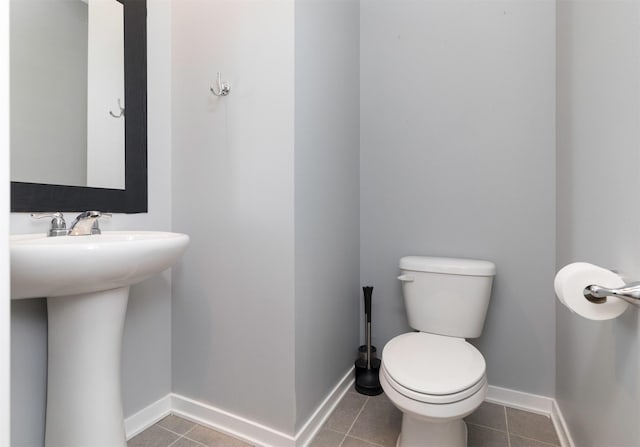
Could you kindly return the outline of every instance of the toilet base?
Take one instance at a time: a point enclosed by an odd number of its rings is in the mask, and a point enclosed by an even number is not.
[[[467,447],[467,428],[464,420],[458,419],[435,423],[413,418],[403,412],[402,421],[402,428],[395,447]]]

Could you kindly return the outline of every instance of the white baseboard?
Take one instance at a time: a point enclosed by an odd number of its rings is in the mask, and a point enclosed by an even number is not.
[[[312,440],[346,393],[347,393],[355,381],[354,370],[353,366],[348,371],[310,417],[307,421],[296,434],[295,439],[295,445],[299,447],[306,447]]]
[[[549,397],[531,394],[490,385],[487,392],[486,401],[514,408],[545,415],[551,418],[559,437],[562,447],[575,447],[567,426],[555,399]]]
[[[207,404],[176,394],[171,394],[172,412],[176,415],[250,443],[256,446],[264,447],[271,446],[295,447],[295,440],[293,436],[287,434]]]
[[[128,440],[157,422],[171,413],[172,409],[171,399],[171,395],[167,393],[167,395],[131,416],[125,419],[125,427],[126,439]]]
[[[495,386],[489,385],[486,398],[486,401],[503,405],[513,408],[520,409],[531,412],[551,416],[553,405],[553,399],[545,396],[536,395]]]
[[[557,401],[554,400],[553,405],[551,416],[557,431],[562,447],[575,447],[575,443],[574,443],[567,425],[565,420],[559,407]]]
[[[219,431],[261,447],[306,447],[321,427],[353,383],[354,372],[352,367],[341,379],[296,434],[293,436],[204,403],[176,394],[171,394],[172,409],[173,413],[184,418]]]

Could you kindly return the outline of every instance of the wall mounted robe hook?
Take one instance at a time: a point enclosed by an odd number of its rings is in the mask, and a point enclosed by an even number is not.
[[[226,96],[230,93],[231,87],[230,83],[228,82],[222,82],[221,77],[221,73],[217,71],[217,83],[218,89],[217,93],[216,90],[212,87],[210,87],[211,92],[216,96]]]
[[[124,116],[125,112],[125,108],[123,107],[122,107],[120,98],[119,97],[117,101],[120,111],[118,115],[114,114],[113,111],[109,111],[109,114],[114,118],[120,118]]]

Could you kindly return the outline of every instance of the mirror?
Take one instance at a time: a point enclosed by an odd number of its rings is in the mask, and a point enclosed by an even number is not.
[[[123,5],[115,0],[11,0],[11,44],[10,67],[11,91],[11,180],[25,182],[124,189],[124,113],[115,105],[124,99],[124,64]],[[117,108],[114,114],[110,107]]]
[[[146,106],[146,0],[11,0],[10,9],[11,149],[12,211],[78,211],[90,209],[130,213],[147,212]]]

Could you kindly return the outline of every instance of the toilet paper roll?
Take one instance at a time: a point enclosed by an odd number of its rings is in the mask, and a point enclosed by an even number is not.
[[[606,302],[601,304],[593,303],[587,300],[584,295],[584,287],[594,284],[609,288],[619,288],[625,284],[620,276],[611,271],[589,263],[577,262],[563,267],[556,275],[554,282],[554,288],[559,301],[572,311],[585,318],[593,320],[606,320],[615,318],[622,314],[628,307],[628,303],[620,299],[608,297]]]

